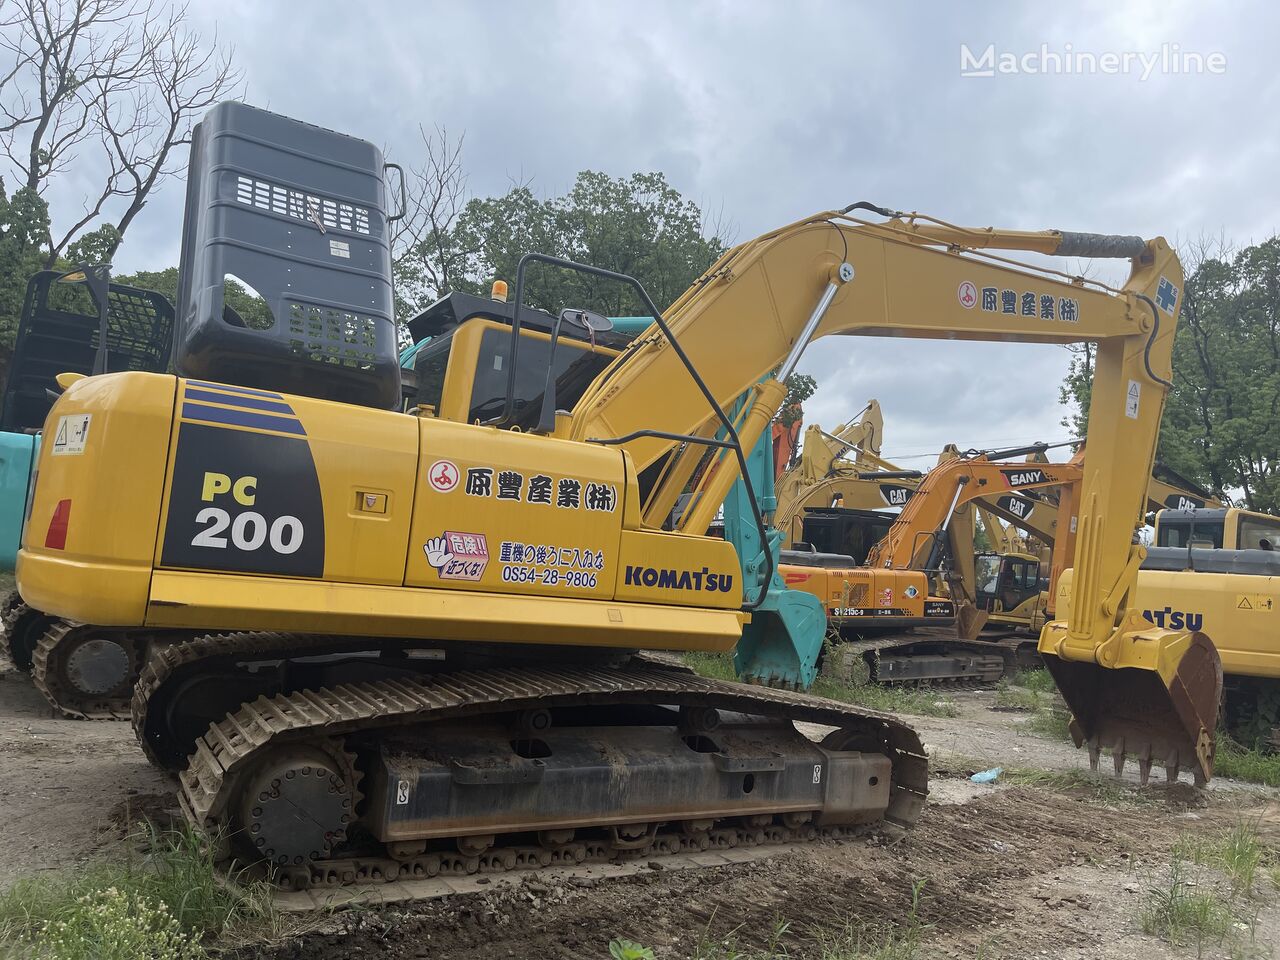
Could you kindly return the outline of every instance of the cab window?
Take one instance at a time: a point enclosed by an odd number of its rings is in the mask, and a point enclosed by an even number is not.
[[[1185,548],[1191,541],[1217,549],[1223,548],[1223,520],[1194,522],[1187,520],[1166,522],[1162,520],[1158,531],[1157,546]]]
[[[501,415],[505,402],[510,365],[511,336],[509,331],[490,329],[483,334],[473,385],[468,422],[485,421]],[[519,366],[515,380],[514,424],[526,430],[536,427],[540,416],[550,354],[550,341],[539,337],[522,337],[517,358]],[[558,409],[571,409],[596,377],[606,368],[613,359],[610,355],[591,352],[586,344],[561,337],[557,344],[555,356],[556,400]]]
[[[1280,547],[1280,521],[1242,516],[1239,521],[1238,534],[1238,547],[1242,549],[1260,549],[1264,539],[1268,542],[1268,548]]]

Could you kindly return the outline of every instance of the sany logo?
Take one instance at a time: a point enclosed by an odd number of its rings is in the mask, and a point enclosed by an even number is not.
[[[1167,606],[1162,609],[1148,610],[1143,611],[1144,618],[1159,627],[1168,629],[1198,631],[1202,629],[1204,616],[1200,613],[1176,611]]]
[[[1023,470],[1005,470],[1001,471],[1009,487],[1019,487],[1029,485],[1047,483],[1047,477],[1043,469],[1025,469]]]

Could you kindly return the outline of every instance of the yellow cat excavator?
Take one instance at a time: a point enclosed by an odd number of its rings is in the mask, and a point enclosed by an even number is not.
[[[182,769],[180,802],[192,823],[224,837],[238,858],[272,864],[279,881],[297,886],[569,862],[913,823],[926,796],[926,762],[916,734],[896,719],[764,684],[805,683],[819,651],[792,643],[823,616],[820,604],[776,581],[776,542],[748,485],[746,510],[725,500],[786,395],[784,382],[811,341],[831,334],[1098,344],[1071,610],[1041,640],[1082,736],[1147,750],[1207,777],[1212,768],[1216,654],[1204,635],[1154,628],[1125,603],[1142,551],[1131,544],[1155,447],[1181,283],[1179,262],[1163,239],[966,229],[861,203],[806,218],[731,249],[663,315],[632,279],[533,253],[520,262],[512,304],[456,297],[434,312],[439,349],[421,366],[414,414],[400,413],[387,295],[369,264],[388,263],[380,155],[371,145],[238,105],[224,105],[204,120],[193,145],[176,376],[129,372],[66,381],[53,410],[17,574],[25,601],[128,648],[151,633],[186,632],[155,649],[134,696],[134,726],[152,759]],[[552,317],[522,306],[529,269],[571,269],[631,286],[655,323],[602,368],[594,347],[604,319],[577,309]],[[1014,264],[982,248],[1132,259],[1123,289]],[[635,651],[734,650],[739,672],[758,686],[711,681]],[[274,323],[239,324],[222,309],[221,280],[240,275],[273,306]],[[727,521],[756,531],[755,554],[704,534],[723,502]],[[317,272],[335,267],[358,276],[366,292],[342,306]],[[295,257],[288,279],[273,287],[252,256]],[[796,719],[836,728],[819,744],[797,733]],[[696,474],[692,500],[670,530],[671,510]],[[284,184],[309,184],[296,204]]]

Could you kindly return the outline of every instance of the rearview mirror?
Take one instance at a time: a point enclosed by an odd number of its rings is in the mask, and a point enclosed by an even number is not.
[[[561,322],[566,322],[593,333],[600,333],[607,332],[613,329],[613,323],[609,318],[591,311],[579,308],[567,308],[561,311],[560,318]]]

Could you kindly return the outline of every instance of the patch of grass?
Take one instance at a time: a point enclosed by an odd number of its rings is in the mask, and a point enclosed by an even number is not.
[[[694,670],[697,674],[712,679],[733,681],[737,679],[734,667],[732,654],[720,653],[707,653],[690,651],[683,654],[682,658],[686,666]]]
[[[1175,857],[1188,859],[1198,865],[1210,866],[1222,872],[1230,883],[1232,899],[1252,895],[1259,869],[1267,858],[1268,851],[1260,841],[1256,822],[1242,820],[1230,829],[1211,836],[1183,835],[1174,847]]]
[[[954,702],[927,688],[906,687],[869,682],[860,684],[819,676],[815,682],[811,692],[818,696],[866,707],[878,711],[936,717],[954,717],[958,715],[958,708]]]
[[[142,841],[142,852],[127,852],[122,858],[43,876],[20,879],[0,895],[0,953],[52,960],[122,960],[135,957],[170,957],[176,960],[196,960],[205,956],[203,944],[206,939],[275,919],[269,890],[261,884],[227,883],[214,867],[214,856],[204,838],[194,830],[183,829],[133,838]]]
[[[1057,688],[1047,669],[1041,668],[1034,669],[1017,671],[1008,676],[1005,681],[1010,686],[1019,687],[1039,693],[1053,694]]]
[[[902,922],[897,924],[871,924],[861,919],[851,918],[841,925],[831,928],[815,928],[794,931],[786,921],[776,921],[771,940],[761,949],[742,949],[736,944],[736,930],[717,941],[709,941],[705,936],[694,952],[694,960],[786,960],[803,957],[813,960],[918,960],[922,955],[924,936],[930,927],[919,918],[919,906],[926,881],[920,880],[912,884],[912,904]],[[794,934],[802,934],[806,944],[794,953],[789,950],[787,940],[795,939]]]
[[[1113,806],[1125,805],[1138,806],[1154,804],[1159,801],[1151,792],[1136,789],[1112,778],[1081,770],[1049,770],[1029,768],[1006,769],[1001,779],[1012,785],[1034,787],[1055,792],[1082,795],[1104,805]]]
[[[1234,741],[1224,732],[1220,730],[1217,737],[1217,746],[1214,763],[1214,771],[1216,775],[1233,779],[1270,786],[1280,786],[1280,754],[1264,753],[1256,749],[1246,748]]]
[[[993,706],[998,709],[1022,711],[1032,714],[1027,723],[1028,729],[1050,739],[1071,741],[1069,730],[1070,714],[1058,696],[1052,677],[1045,668],[1017,672],[1001,680],[997,686]]]
[[[1234,926],[1235,918],[1229,905],[1220,895],[1187,876],[1186,862],[1180,852],[1175,851],[1171,864],[1167,881],[1150,889],[1140,916],[1141,928],[1149,935],[1159,936],[1175,946],[1195,945],[1199,955],[1203,955],[1204,948],[1211,944],[1222,945]]]
[[[1014,686],[1007,686],[1002,684],[995,690],[994,701],[994,706],[1001,709],[1014,711],[1035,712],[1040,706],[1042,697],[1037,691]]]
[[[913,688],[878,684],[870,682],[851,682],[819,675],[810,691],[815,695],[843,702],[857,704],[877,711],[939,717],[954,717],[958,715],[957,705],[928,688]],[[731,654],[714,654],[688,652],[683,655],[683,662],[698,674],[712,679],[733,681],[737,679]]]
[[[1055,699],[1042,699],[1033,711],[1027,725],[1034,732],[1051,739],[1072,742],[1072,738],[1069,730],[1070,714],[1066,707]]]

